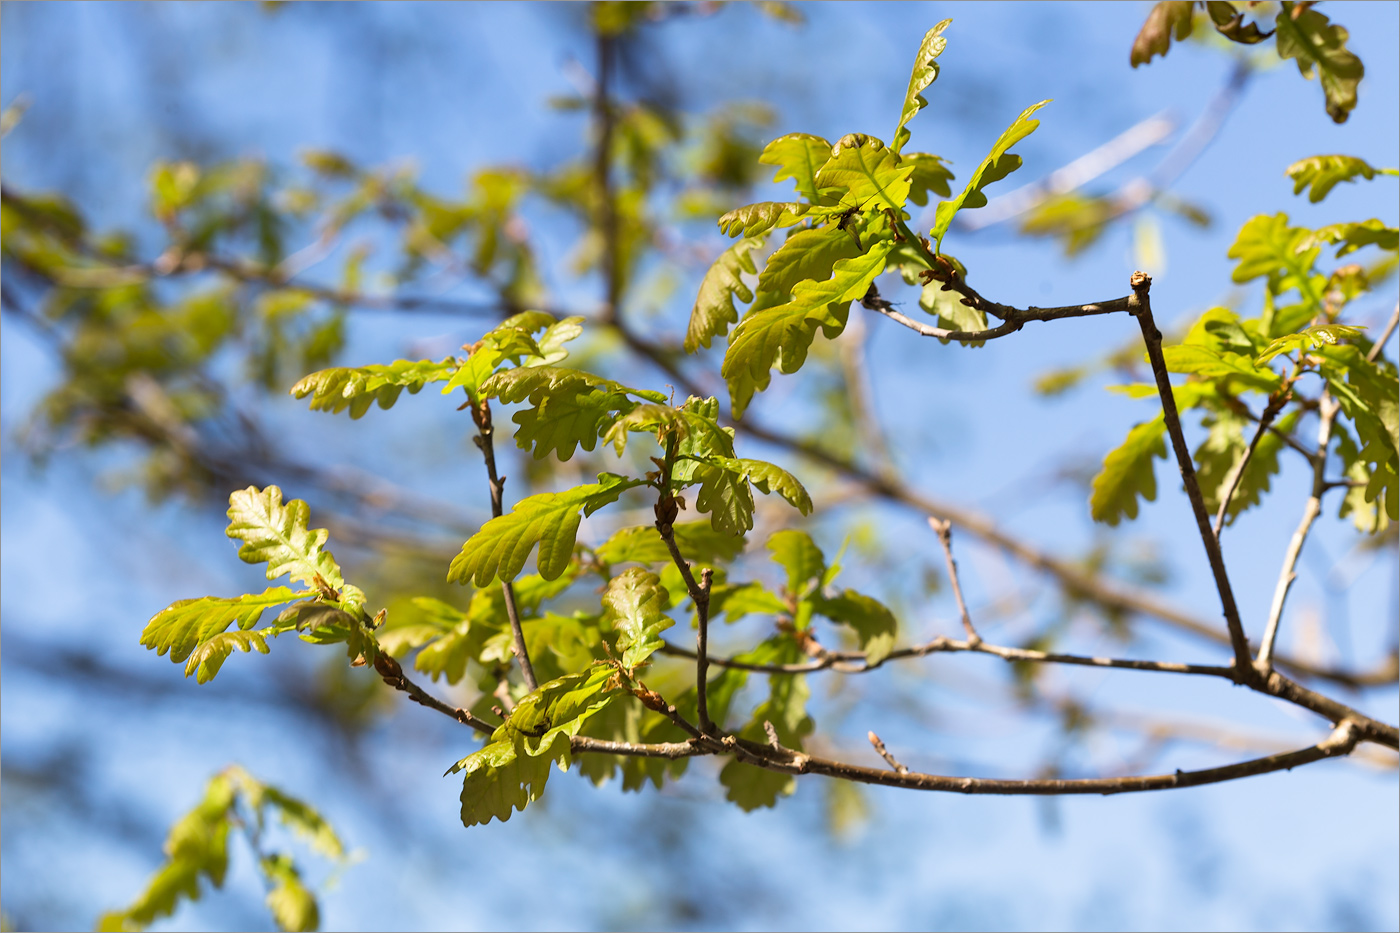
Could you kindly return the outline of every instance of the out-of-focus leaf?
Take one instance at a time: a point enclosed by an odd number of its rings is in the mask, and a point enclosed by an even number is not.
[[[1125,517],[1131,520],[1137,517],[1139,509],[1138,500],[1155,501],[1157,490],[1153,460],[1167,457],[1164,439],[1165,422],[1161,415],[1151,421],[1136,425],[1129,433],[1125,443],[1106,456],[1102,469],[1092,482],[1091,513],[1093,520],[1115,526]]]
[[[361,418],[375,402],[382,409],[391,408],[405,388],[412,394],[417,394],[426,383],[450,380],[460,367],[458,361],[449,357],[439,362],[399,360],[387,365],[373,364],[364,367],[327,369],[312,373],[298,381],[289,392],[298,399],[311,395],[311,410],[337,413],[349,409],[352,419]]]
[[[1166,56],[1174,36],[1177,41],[1183,41],[1191,35],[1193,24],[1193,3],[1189,0],[1164,0],[1155,4],[1134,42],[1130,56],[1131,66],[1135,68],[1140,65],[1149,63],[1154,56]]]
[[[1367,221],[1335,224],[1320,228],[1313,232],[1313,240],[1318,242],[1341,243],[1336,252],[1336,257],[1340,258],[1363,247],[1373,245],[1388,251],[1395,252],[1400,245],[1400,230],[1386,225],[1378,219],[1371,219]]]
[[[787,571],[787,591],[795,597],[802,597],[807,595],[812,584],[819,588],[827,569],[824,554],[807,533],[800,530],[786,529],[774,533],[766,544],[773,556],[773,560]]]
[[[1342,339],[1361,335],[1365,328],[1354,326],[1335,324],[1326,324],[1309,327],[1302,331],[1276,338],[1255,361],[1255,366],[1262,366],[1281,354],[1293,352],[1305,348],[1316,348],[1326,345],[1335,345]]]
[[[727,336],[729,325],[738,321],[739,316],[733,300],[736,296],[744,303],[753,301],[753,292],[742,282],[741,273],[755,274],[758,270],[750,253],[764,244],[764,237],[745,237],[723,252],[712,265],[702,280],[691,315],[684,346],[687,353],[696,353],[699,347],[708,348],[715,335]]]
[[[670,553],[654,524],[622,528],[596,549],[596,556],[607,565],[631,562],[644,563],[664,563],[672,560]],[[686,559],[699,564],[733,560],[744,548],[744,538],[715,532],[709,521],[677,522],[671,527],[678,547]]]
[[[1281,59],[1296,59],[1300,74],[1310,79],[1316,71],[1324,91],[1327,112],[1335,123],[1345,123],[1357,103],[1357,87],[1364,75],[1364,67],[1360,59],[1346,48],[1349,32],[1339,25],[1332,25],[1327,17],[1314,9],[1301,7],[1285,0],[1276,21],[1277,51]]]
[[[1342,182],[1352,182],[1358,176],[1370,181],[1378,174],[1397,175],[1397,169],[1376,169],[1361,158],[1343,155],[1320,155],[1307,158],[1294,163],[1285,170],[1285,174],[1294,181],[1294,195],[1300,194],[1308,188],[1308,200],[1314,203],[1321,202],[1335,186]]]
[[[813,599],[813,605],[816,612],[833,621],[850,626],[855,632],[868,664],[876,665],[883,661],[894,647],[898,625],[893,613],[878,600],[847,588],[831,598],[816,594]]]

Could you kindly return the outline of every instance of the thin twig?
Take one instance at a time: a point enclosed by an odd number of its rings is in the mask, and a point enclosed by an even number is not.
[[[1365,359],[1373,363],[1400,322],[1400,303],[1398,303],[1380,336],[1373,344]]]
[[[1321,500],[1328,487],[1324,474],[1333,423],[1340,406],[1324,388],[1319,401],[1318,455],[1315,459],[1312,489],[1299,524],[1290,540],[1276,586],[1268,618],[1255,665],[1260,675],[1266,679],[1272,671],[1273,650],[1286,598],[1296,575],[1295,567],[1311,527],[1321,511]]]
[[[959,576],[951,546],[951,522],[930,516],[928,520],[930,525],[937,534],[945,556],[945,560],[968,645],[974,648],[982,642],[972,623],[963,595]]]
[[[483,454],[489,480],[493,517],[500,517],[503,513],[503,492],[505,477],[498,476],[494,452],[493,436],[494,432],[489,402],[483,398],[479,403],[470,404],[473,419],[478,428],[479,434],[474,440]],[[539,687],[527,649],[512,583],[506,579],[501,582],[504,603],[512,634],[514,652],[520,665],[523,680],[529,692],[533,692]]]
[[[1150,305],[1150,276],[1136,271],[1130,281],[1138,305],[1136,313],[1163,407],[1163,414],[1184,484],[1215,581],[1231,641],[1239,680],[1244,682],[1255,679],[1250,650],[1220,549],[1219,542],[1212,529],[1183,432],[1162,350],[1162,337],[1153,320]]]
[[[605,289],[604,321],[612,321],[618,318],[622,287],[616,203],[611,168],[614,128],[613,104],[610,98],[610,86],[616,38],[600,31],[597,37],[598,74],[594,86],[593,114],[595,123],[596,149],[594,156],[594,183],[597,189],[597,218],[602,247],[600,263]]]
[[[869,731],[867,737],[877,753],[900,775],[905,775],[909,774],[909,769],[897,760],[887,749],[880,737],[874,731]]]
[[[497,727],[477,717],[469,711],[448,705],[429,694],[407,677],[396,659],[387,654],[381,653],[375,655],[373,663],[376,670],[388,685],[407,694],[414,702],[444,714],[457,721],[487,735],[494,733]]]
[[[978,331],[961,331],[936,327],[916,321],[894,309],[890,303],[882,298],[873,284],[861,302],[863,307],[878,312],[923,336],[967,342],[991,340],[1018,332],[1027,323],[1033,321],[1046,321],[1130,311],[1133,306],[1131,296],[1098,303],[1050,308],[1031,307],[1020,309],[985,300],[958,278],[945,284],[945,290],[957,291],[969,306],[995,315],[1004,321],[1002,325]]]
[[[1286,391],[1270,398],[1258,420],[1258,427],[1243,455],[1233,468],[1225,483],[1226,490],[1220,501],[1213,527],[1214,536],[1219,539],[1223,528],[1230,504],[1248,465],[1262,437],[1271,426],[1274,419],[1288,401],[1290,394]]]

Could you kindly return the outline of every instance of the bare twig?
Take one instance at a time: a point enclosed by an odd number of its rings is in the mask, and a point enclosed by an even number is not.
[[[1400,322],[1400,302],[1396,307],[1384,328],[1382,333],[1374,343],[1366,357],[1369,362],[1373,363]]]
[[[1152,319],[1149,294],[1151,277],[1136,271],[1130,279],[1138,306],[1134,314],[1138,319],[1162,404],[1164,416],[1186,492],[1206,551],[1222,606],[1235,658],[1239,682],[1255,680],[1250,650],[1216,536],[1213,532],[1196,476],[1189,449],[1186,444],[1161,346],[1163,337]]]
[[[959,577],[951,546],[951,522],[930,516],[928,520],[930,525],[937,534],[945,556],[945,560],[963,626],[969,646],[974,648],[982,642],[972,623],[963,595]]]
[[[909,774],[909,769],[897,760],[887,749],[880,737],[874,731],[869,731],[867,735],[869,741],[879,755],[900,775],[905,775]]]
[[[1268,618],[1255,665],[1260,675],[1266,679],[1272,671],[1274,645],[1287,595],[1296,577],[1295,567],[1311,527],[1321,511],[1321,500],[1328,487],[1324,474],[1333,423],[1340,406],[1324,388],[1319,404],[1318,455],[1315,459],[1312,489],[1299,524],[1290,540],[1276,586]]]
[[[494,431],[489,403],[483,398],[479,403],[470,404],[472,416],[479,432],[474,440],[483,455],[489,479],[493,518],[503,515],[503,489],[506,478],[498,476],[494,452],[493,436]],[[532,693],[539,687],[527,649],[512,583],[504,579],[501,584],[504,602],[513,637],[513,649],[521,668],[522,677],[528,690]]]
[[[1263,435],[1272,425],[1273,420],[1282,409],[1289,399],[1289,392],[1285,391],[1271,398],[1258,419],[1258,427],[1243,455],[1233,468],[1225,483],[1226,492],[1221,498],[1213,527],[1213,532],[1216,538],[1220,537],[1231,502],[1247,467]]]
[[[1020,309],[987,300],[956,276],[944,281],[944,289],[956,291],[966,305],[994,315],[1005,322],[1001,325],[979,331],[959,331],[936,327],[913,320],[895,309],[889,302],[882,299],[876,287],[872,285],[861,302],[863,307],[877,312],[924,336],[968,342],[990,340],[1017,332],[1027,323],[1033,321],[1046,321],[1132,311],[1132,296],[1097,303],[1049,308],[1032,307]]]
[[[453,707],[437,699],[407,678],[397,660],[387,654],[380,653],[375,656],[373,663],[376,670],[388,685],[407,694],[414,702],[444,714],[457,721],[487,735],[494,733],[497,727],[477,717],[467,710]]]

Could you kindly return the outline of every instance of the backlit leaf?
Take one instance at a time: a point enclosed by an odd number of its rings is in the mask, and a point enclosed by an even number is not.
[[[902,166],[912,166],[914,170],[909,177],[910,187],[908,199],[916,205],[923,206],[928,205],[928,193],[932,192],[942,198],[952,197],[950,184],[954,177],[947,161],[936,155],[915,152],[902,154]]]
[[[983,190],[988,185],[1005,177],[1020,167],[1021,157],[1007,151],[1035,130],[1041,124],[1030,116],[1052,101],[1044,100],[1024,110],[1013,123],[998,139],[987,156],[973,173],[962,193],[954,200],[941,202],[936,209],[934,226],[930,234],[934,240],[936,249],[941,250],[941,243],[958,211],[964,208],[984,207],[988,202]]]
[[[1130,57],[1130,65],[1135,68],[1140,65],[1149,63],[1154,56],[1166,56],[1174,36],[1177,41],[1183,41],[1191,35],[1193,23],[1193,3],[1189,0],[1164,0],[1155,4],[1134,42]]]
[[[775,227],[780,228],[797,224],[810,206],[799,202],[760,202],[731,210],[719,218],[718,225],[724,234],[733,237],[738,236],[755,237]]]
[[[803,133],[794,133],[779,137],[768,144],[758,159],[759,163],[779,166],[772,180],[776,183],[792,178],[799,194],[815,204],[820,198],[815,178],[817,173],[831,156],[831,144],[821,137]]]
[[[850,626],[855,632],[868,664],[875,665],[883,661],[894,647],[898,625],[893,613],[878,600],[849,589],[829,598],[816,593],[813,598],[813,605],[816,612],[833,621]]]
[[[831,157],[816,176],[816,183],[822,191],[832,190],[833,195],[839,194],[840,201],[835,209],[888,209],[899,212],[908,198],[913,167],[902,164],[898,153],[886,148],[882,141],[860,134],[847,134],[832,147]]]
[[[1294,163],[1285,170],[1286,175],[1294,181],[1294,195],[1300,194],[1308,188],[1308,201],[1315,203],[1322,201],[1335,186],[1342,182],[1353,182],[1358,176],[1370,181],[1378,174],[1394,174],[1395,170],[1376,169],[1364,160],[1356,157],[1343,155],[1320,155],[1307,158]]]
[[[1360,59],[1345,47],[1349,34],[1345,28],[1331,24],[1327,16],[1311,8],[1295,8],[1294,3],[1284,2],[1283,9],[1276,19],[1278,56],[1282,59],[1296,59],[1300,73],[1307,79],[1317,73],[1324,91],[1327,112],[1335,123],[1344,123],[1357,103],[1357,87],[1364,74],[1364,67]]]
[[[659,634],[674,625],[674,621],[664,613],[670,602],[670,596],[655,574],[634,566],[613,577],[602,597],[602,605],[609,610],[612,624],[619,633],[617,648],[623,652],[621,662],[626,669],[632,670],[647,660],[662,644]]]
[[[318,576],[332,587],[339,588],[345,583],[332,554],[322,549],[328,538],[328,530],[308,528],[309,508],[303,500],[293,500],[283,505],[281,489],[274,485],[261,490],[252,486],[230,494],[228,537],[241,539],[244,543],[239,552],[239,558],[248,563],[268,563],[267,578],[271,580],[288,573],[292,581],[315,588]]]
[[[598,559],[609,565],[631,562],[642,563],[663,563],[672,561],[670,553],[654,524],[622,528],[595,550]],[[710,563],[733,560],[744,548],[744,538],[717,533],[708,521],[673,523],[672,530],[678,547],[685,559],[698,563]]]
[[[813,583],[819,588],[827,569],[824,554],[806,532],[793,529],[784,529],[773,534],[767,544],[773,560],[785,569],[787,574],[787,590],[794,598],[807,595]]]
[[[353,420],[362,417],[375,402],[383,410],[392,407],[405,388],[412,394],[417,394],[427,383],[450,380],[460,367],[458,361],[450,357],[439,362],[399,360],[387,365],[374,364],[362,367],[327,369],[312,373],[296,383],[289,392],[298,399],[311,395],[311,410],[338,413],[348,408]]]
[[[629,480],[613,474],[599,474],[599,483],[580,486],[561,492],[540,494],[521,500],[510,513],[492,519],[467,541],[449,568],[448,581],[461,583],[472,582],[481,589],[496,579],[512,580],[520,573],[530,552],[539,544],[537,564],[541,576],[548,581],[558,578],[570,564],[582,511],[586,516],[614,501],[626,490],[642,484],[640,480]]]
[[[918,112],[927,106],[929,102],[921,95],[938,76],[939,70],[937,59],[945,48],[947,40],[942,37],[942,33],[951,23],[951,19],[946,19],[933,26],[924,36],[915,59],[892,147],[895,153],[899,153],[911,135],[906,125]]]
[[[763,237],[745,237],[723,252],[714,262],[702,280],[691,315],[684,346],[687,353],[696,353],[699,347],[708,348],[715,335],[726,336],[730,324],[738,322],[739,316],[733,300],[737,296],[741,302],[747,303],[753,300],[753,293],[741,278],[741,273],[756,273],[757,269],[751,254],[752,250],[759,248],[765,243]]]
[[[1136,425],[1129,433],[1125,443],[1107,455],[1101,471],[1092,481],[1091,514],[1094,520],[1116,526],[1125,517],[1131,520],[1137,518],[1139,507],[1138,500],[1155,501],[1157,490],[1153,460],[1167,457],[1164,439],[1165,422],[1161,415],[1151,421]]]
[[[1326,324],[1309,327],[1302,331],[1276,338],[1255,361],[1256,366],[1262,366],[1280,354],[1293,352],[1305,348],[1316,348],[1327,345],[1334,345],[1342,339],[1361,335],[1365,328],[1354,326],[1335,324]]]

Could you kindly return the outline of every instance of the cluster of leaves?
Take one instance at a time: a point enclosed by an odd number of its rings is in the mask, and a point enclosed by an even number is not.
[[[1344,322],[1351,302],[1371,291],[1377,280],[1394,269],[1394,259],[1382,261],[1370,271],[1355,262],[1320,269],[1325,249],[1333,245],[1335,259],[1370,246],[1391,254],[1397,251],[1397,229],[1377,219],[1333,224],[1316,229],[1290,226],[1286,213],[1255,216],[1243,226],[1227,255],[1238,262],[1232,277],[1237,284],[1263,279],[1264,293],[1261,314],[1247,318],[1227,308],[1210,308],[1199,317],[1180,344],[1162,349],[1168,370],[1189,376],[1174,392],[1180,410],[1197,410],[1208,435],[1194,453],[1200,485],[1208,507],[1214,512],[1229,489],[1235,487],[1226,515],[1227,521],[1260,502],[1279,466],[1279,454],[1287,443],[1307,449],[1297,432],[1304,414],[1317,409],[1321,391],[1336,399],[1347,422],[1337,424],[1330,432],[1349,488],[1339,508],[1362,532],[1377,533],[1397,518],[1397,392],[1397,374],[1393,363],[1367,357],[1371,346],[1362,329]],[[1135,425],[1124,444],[1109,454],[1093,484],[1091,508],[1094,519],[1114,525],[1138,515],[1139,501],[1156,499],[1155,458],[1166,458],[1163,417]],[[1288,168],[1296,194],[1308,189],[1310,200],[1319,201],[1339,182],[1396,172],[1376,169],[1357,157],[1330,155],[1304,159]],[[1264,428],[1248,400],[1261,398],[1276,420]],[[1138,384],[1116,387],[1134,397],[1157,397],[1154,386]],[[1247,458],[1253,436],[1261,431],[1259,440]],[[1331,447],[1317,454],[1329,458]]]
[[[1154,6],[1133,45],[1130,58],[1133,67],[1150,62],[1153,57],[1166,55],[1173,40],[1182,41],[1192,36],[1198,22],[1197,11],[1202,9],[1216,33],[1235,43],[1252,46],[1274,36],[1278,58],[1285,60],[1294,59],[1303,78],[1318,78],[1324,92],[1327,114],[1337,123],[1344,123],[1357,104],[1357,88],[1364,74],[1364,66],[1358,57],[1347,48],[1348,31],[1313,8],[1314,3],[1283,0],[1275,17],[1273,31],[1262,31],[1256,22],[1246,20],[1254,4],[1238,4],[1224,0],[1164,0]]]
[[[155,873],[144,892],[124,911],[107,913],[99,920],[98,930],[143,930],[159,918],[172,915],[183,901],[199,901],[202,877],[221,889],[228,868],[230,833],[240,830],[249,843],[268,889],[266,902],[279,929],[289,931],[309,931],[319,928],[319,907],[315,896],[305,885],[293,857],[284,852],[264,850],[263,836],[271,817],[275,815],[279,824],[327,859],[344,864],[347,855],[335,831],[312,806],[256,779],[242,768],[233,765],[210,779],[201,802],[174,824],[165,844],[166,861]]]
[[[756,392],[768,387],[773,367],[791,375],[802,366],[818,330],[832,340],[844,330],[852,301],[863,299],[881,273],[898,271],[907,284],[925,283],[919,307],[937,318],[941,327],[975,332],[986,328],[986,316],[945,286],[949,266],[965,277],[966,271],[955,259],[941,255],[943,241],[958,211],[987,205],[984,189],[1019,168],[1022,162],[1010,149],[1040,125],[1032,115],[1049,101],[1038,102],[1022,112],[973,171],[962,191],[954,198],[950,184],[954,176],[940,156],[902,150],[912,135],[906,124],[928,103],[922,95],[937,77],[947,19],[928,31],[917,54],[892,145],[865,134],[848,134],[833,145],[823,138],[801,133],[780,136],[765,147],[758,161],[778,167],[774,182],[792,179],[799,200],[755,203],[732,210],[718,220],[722,232],[742,239],[718,257],[702,282],[690,320],[685,346],[692,354],[718,336],[729,336],[722,372],[728,384],[733,415],[740,418]],[[930,193],[940,195],[928,240],[908,228],[907,204],[927,205]],[[753,255],[777,229],[795,228],[758,271]],[[755,290],[743,281],[743,273],[758,274]],[[750,304],[741,321],[734,299]]]

